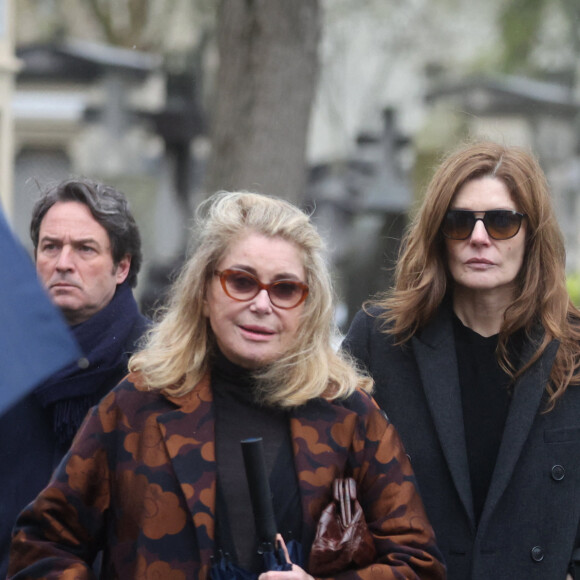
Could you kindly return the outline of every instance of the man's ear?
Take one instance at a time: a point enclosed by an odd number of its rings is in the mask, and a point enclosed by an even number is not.
[[[119,262],[116,267],[115,274],[118,286],[124,282],[128,276],[130,270],[131,262],[131,256],[127,253]]]

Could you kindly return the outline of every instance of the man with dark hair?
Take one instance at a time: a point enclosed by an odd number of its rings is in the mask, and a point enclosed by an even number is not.
[[[53,302],[62,312],[84,355],[78,362],[57,373],[14,406],[0,421],[0,463],[3,467],[0,483],[4,499],[0,500],[0,577],[5,577],[11,529],[18,513],[47,484],[53,470],[63,457],[87,412],[127,374],[127,361],[150,322],[140,314],[131,289],[135,287],[142,260],[139,230],[123,194],[108,185],[84,180],[66,180],[45,192],[34,207],[30,228],[38,276]]]

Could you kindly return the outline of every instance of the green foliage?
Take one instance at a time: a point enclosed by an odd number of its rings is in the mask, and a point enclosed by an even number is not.
[[[580,273],[578,270],[567,275],[567,279],[566,281],[568,292],[573,303],[578,307],[580,307]]]
[[[514,72],[526,67],[529,55],[537,39],[544,9],[549,0],[509,0],[506,4],[500,18],[500,23],[504,47],[503,54],[503,67],[506,72]]]

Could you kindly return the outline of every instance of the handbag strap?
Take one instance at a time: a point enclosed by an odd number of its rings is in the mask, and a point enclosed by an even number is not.
[[[347,527],[351,524],[354,516],[354,503],[356,499],[356,481],[350,477],[348,478],[335,478],[333,485],[333,489],[334,497],[340,508],[340,515],[344,526]]]

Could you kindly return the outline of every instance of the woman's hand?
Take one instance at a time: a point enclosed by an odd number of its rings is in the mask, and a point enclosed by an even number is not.
[[[287,571],[271,571],[265,572],[259,575],[258,580],[314,580],[314,578],[298,565],[292,563],[289,557],[288,551],[284,541],[281,535],[277,534],[276,539],[280,544],[283,550],[287,562],[292,564],[292,569]]]
[[[287,571],[271,571],[265,572],[259,575],[258,580],[313,580],[315,579],[299,566],[292,564],[292,569]]]

